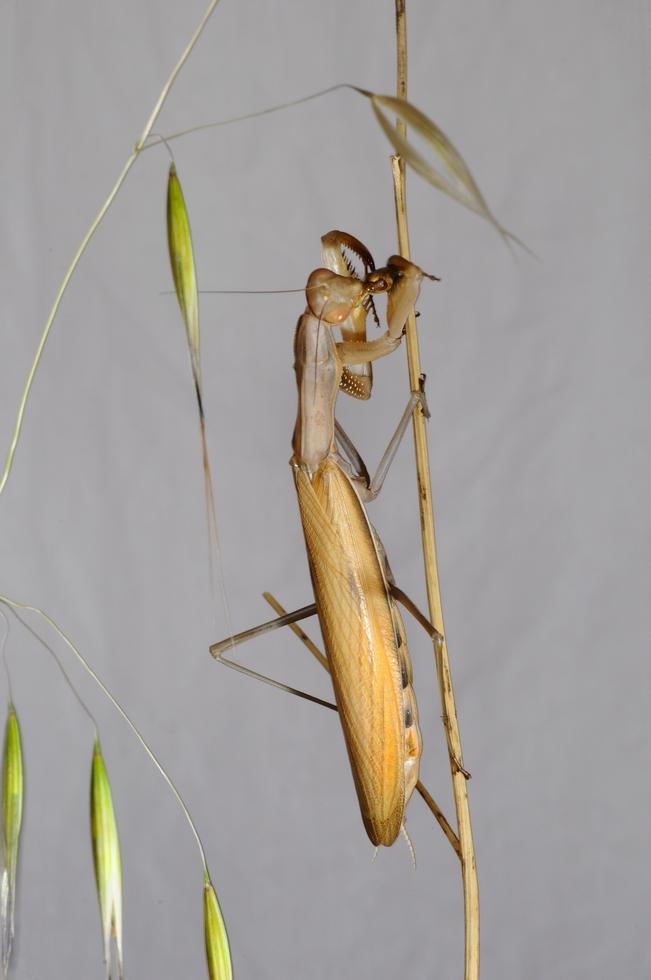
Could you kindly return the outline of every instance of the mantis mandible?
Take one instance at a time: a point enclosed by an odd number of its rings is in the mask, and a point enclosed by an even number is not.
[[[371,362],[398,349],[407,317],[416,302],[424,273],[419,267],[399,256],[392,256],[383,269],[376,269],[369,251],[356,238],[341,232],[331,232],[322,238],[324,265],[310,274],[306,289],[307,307],[297,324],[294,345],[298,406],[290,464],[295,482],[315,603],[210,646],[211,653],[224,663],[261,677],[221,655],[233,645],[273,628],[291,624],[317,613],[364,826],[373,845],[391,846],[404,826],[405,810],[418,781],[422,742],[404,624],[396,600],[401,601],[436,640],[439,635],[395,584],[381,541],[366,514],[365,504],[377,495],[414,410],[428,411],[423,391],[414,392],[372,480],[354,445],[334,417],[338,389],[363,400],[370,397],[372,385]],[[366,340],[366,321],[369,310],[377,320],[373,296],[387,295],[387,331],[376,340]],[[357,256],[364,268],[364,278],[356,276],[349,253]],[[343,340],[336,341],[333,330],[339,328]]]

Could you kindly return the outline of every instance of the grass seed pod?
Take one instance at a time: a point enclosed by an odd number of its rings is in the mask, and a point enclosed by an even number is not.
[[[14,935],[14,914],[19,843],[22,817],[24,789],[23,764],[20,729],[14,706],[10,701],[8,708],[3,747],[2,796],[2,872],[0,886],[0,917],[2,933],[2,962],[4,977],[8,974]]]
[[[228,938],[223,918],[216,894],[209,877],[206,872],[204,883],[204,921],[205,943],[209,980],[232,980],[232,968]]]
[[[200,389],[200,337],[197,284],[194,258],[189,220],[182,188],[173,162],[169,169],[167,196],[167,230],[168,244],[174,287],[185,326],[195,384]]]
[[[107,980],[112,980],[112,956],[114,947],[119,980],[123,980],[122,949],[122,882],[119,840],[109,781],[98,737],[94,743],[91,774],[91,794],[90,798],[91,830],[95,875],[100,909]]]

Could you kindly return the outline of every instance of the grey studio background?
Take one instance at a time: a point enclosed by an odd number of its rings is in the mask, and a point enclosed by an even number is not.
[[[410,0],[410,97],[439,123],[465,156],[496,215],[541,256],[512,255],[488,227],[411,176],[409,194],[414,257],[443,282],[424,286],[419,304],[423,362],[429,378],[430,446],[447,632],[470,788],[482,903],[482,976],[494,980],[641,980],[649,975],[649,507],[649,6],[641,2],[418,2]],[[418,871],[401,841],[372,862],[335,716],[215,666],[206,648],[227,632],[221,610],[211,606],[196,410],[183,333],[171,287],[163,223],[168,156],[159,148],[143,155],[83,260],[61,309],[35,383],[15,467],[0,504],[2,591],[45,608],[67,630],[141,727],[185,795],[206,843],[240,978],[459,978],[462,971],[462,908],[458,862],[418,798],[408,812]],[[0,433],[4,457],[22,385],[53,294],[78,243],[138,136],[164,80],[202,14],[203,2],[1,4],[0,101],[2,116]],[[363,238],[381,262],[395,247],[387,144],[363,100],[342,91],[284,113],[189,137],[173,146],[191,218],[202,288],[299,288],[319,261],[319,235],[340,226]],[[309,601],[310,590],[288,457],[295,407],[291,336],[304,298],[291,295],[202,297],[203,369],[227,594],[236,631],[268,617],[260,592],[270,588],[289,609]],[[44,649],[13,621],[8,649],[24,740],[27,790],[19,900],[16,978],[101,977],[100,935],[90,856],[87,803],[92,731]],[[155,126],[163,133],[261,108],[346,81],[387,93],[394,88],[393,5],[389,2],[222,2]],[[100,722],[121,834],[124,866],[126,971],[129,978],[203,977],[200,862],[179,808],[125,727],[56,643]],[[409,438],[372,513],[401,586],[425,606]],[[403,354],[378,365],[374,401],[339,405],[341,417],[372,466],[406,399]],[[423,777],[447,813],[453,810],[430,646],[408,622],[425,744]],[[290,633],[263,638],[241,652],[249,665],[327,697],[328,682]]]

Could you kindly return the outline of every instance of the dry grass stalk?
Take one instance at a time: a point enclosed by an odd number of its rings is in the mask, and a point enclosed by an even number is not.
[[[435,661],[448,744],[453,791],[458,825],[464,897],[465,945],[465,980],[479,980],[479,892],[466,781],[463,766],[460,736],[446,644],[444,640],[434,644]],[[432,624],[445,637],[438,571],[426,423],[422,411],[416,410],[413,416],[413,423],[422,543],[429,612]],[[410,255],[405,188],[405,163],[398,157],[392,157],[399,252],[407,259]],[[396,0],[397,58],[397,94],[402,100],[407,98],[407,45],[405,0]],[[413,311],[407,320],[406,335],[409,382],[412,391],[419,391],[422,376],[416,319]],[[404,139],[404,121],[398,121],[398,129]]]

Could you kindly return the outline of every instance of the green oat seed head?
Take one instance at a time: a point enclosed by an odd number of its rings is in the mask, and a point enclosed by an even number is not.
[[[3,976],[7,978],[14,936],[14,914],[19,842],[22,817],[24,787],[22,750],[19,724],[13,704],[9,702],[4,738],[2,784],[2,869],[0,883],[0,915],[2,934],[2,956]]]
[[[167,225],[168,245],[174,285],[186,331],[195,385],[200,389],[200,337],[197,284],[189,220],[182,188],[173,162],[169,169],[167,196]]]
[[[123,980],[122,947],[122,884],[120,851],[117,827],[107,772],[98,737],[94,743],[91,774],[90,814],[91,818],[91,831],[95,874],[100,910],[107,980],[113,980],[114,976]],[[113,953],[117,962],[117,975],[112,973]]]
[[[232,980],[232,968],[228,938],[224,922],[215,891],[206,871],[204,882],[204,921],[205,943],[209,980]]]

